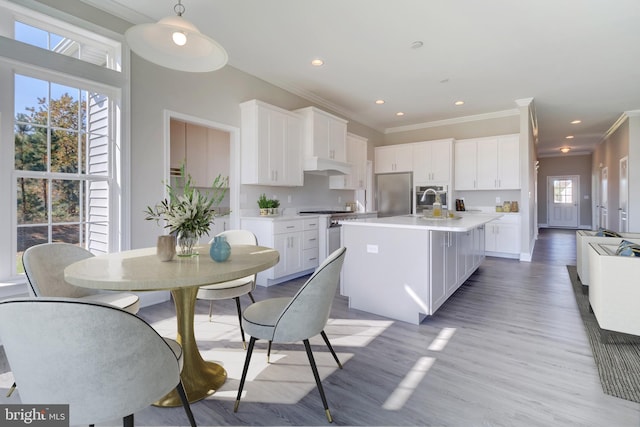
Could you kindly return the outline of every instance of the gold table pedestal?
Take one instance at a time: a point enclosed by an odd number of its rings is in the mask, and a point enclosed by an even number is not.
[[[174,301],[177,317],[177,342],[182,345],[183,357],[183,369],[181,375],[183,385],[187,396],[190,403],[198,401],[212,395],[225,383],[227,376],[225,369],[217,363],[203,360],[196,343],[194,329],[195,304],[198,287],[186,287],[177,289],[171,291]],[[153,404],[157,406],[170,407],[183,406],[176,389]]]

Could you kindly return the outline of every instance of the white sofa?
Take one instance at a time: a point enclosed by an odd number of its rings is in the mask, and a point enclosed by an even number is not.
[[[640,257],[619,256],[615,254],[618,244],[606,244],[590,243],[587,250],[589,259],[589,272],[591,279],[589,290],[589,302],[601,329],[635,335],[640,335]]]
[[[577,255],[576,259],[577,265],[577,273],[583,285],[589,285],[589,268],[588,245],[591,243],[597,243],[618,245],[623,239],[636,243],[640,243],[640,233],[619,233],[624,237],[608,237],[596,236],[597,231],[581,230],[576,231],[576,247]]]

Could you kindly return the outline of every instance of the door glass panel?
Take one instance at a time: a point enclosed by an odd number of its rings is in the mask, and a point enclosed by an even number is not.
[[[573,189],[572,180],[559,179],[561,180],[554,180],[553,186],[554,198],[554,203],[559,204],[569,204],[573,203]]]

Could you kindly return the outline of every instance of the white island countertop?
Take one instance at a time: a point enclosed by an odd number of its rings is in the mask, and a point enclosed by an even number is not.
[[[357,221],[341,221],[342,226],[370,226],[394,228],[447,231],[456,232],[467,232],[496,219],[504,215],[500,213],[456,213],[454,218],[441,219],[429,218],[422,215],[408,215],[366,219]]]

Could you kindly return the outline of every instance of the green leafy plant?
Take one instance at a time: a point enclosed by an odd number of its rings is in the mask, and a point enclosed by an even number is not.
[[[164,227],[169,229],[172,234],[182,231],[193,232],[198,238],[205,234],[209,234],[210,227],[216,215],[215,209],[223,199],[228,188],[228,177],[217,175],[211,187],[211,194],[203,194],[193,186],[191,175],[185,175],[184,165],[181,169],[181,175],[184,180],[184,185],[181,194],[169,184],[165,184],[169,196],[153,207],[149,206],[145,211],[147,220],[165,221]]]
[[[278,208],[280,205],[280,201],[277,199],[274,199],[270,200],[271,204],[270,208]]]
[[[271,200],[267,199],[266,194],[265,195],[264,193],[260,195],[257,201],[259,208],[262,209],[269,208],[270,206],[270,201]]]

